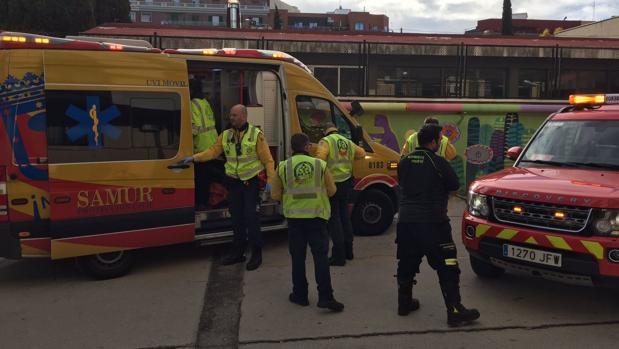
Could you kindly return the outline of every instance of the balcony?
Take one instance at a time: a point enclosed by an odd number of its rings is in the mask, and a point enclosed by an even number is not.
[[[214,14],[226,14],[227,10],[227,4],[186,3],[171,1],[156,1],[132,0],[130,4],[131,6],[131,11],[138,12],[145,11],[150,12],[179,13]],[[255,5],[241,5],[241,14],[247,16],[254,15],[260,15],[264,16],[268,15],[270,8],[267,6]]]

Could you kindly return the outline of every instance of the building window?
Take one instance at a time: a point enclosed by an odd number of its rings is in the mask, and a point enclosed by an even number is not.
[[[444,94],[446,83],[443,78],[444,72],[442,68],[438,68],[426,67],[422,68],[418,67],[380,67],[378,71],[378,75],[376,91],[376,95],[387,96],[410,97],[439,97]]]
[[[564,70],[561,74],[559,90],[559,97],[566,98],[571,94],[582,93],[598,93],[601,91],[606,91],[607,87],[607,72],[603,71],[579,70]]]
[[[547,93],[547,82],[548,74],[546,70],[534,70],[524,69],[519,71],[518,78],[518,98],[541,98],[546,97]]]
[[[346,96],[361,96],[361,83],[364,77],[363,70],[358,68],[340,68],[340,88],[339,95]]]
[[[619,71],[612,71],[608,73],[609,81],[609,87],[606,91],[614,92],[618,92],[619,90]]]
[[[314,75],[332,94],[337,95],[339,94],[338,83],[338,67],[314,67]]]
[[[220,16],[209,16],[209,22],[211,22],[213,26],[219,26],[221,24],[221,20]]]
[[[303,28],[303,23],[301,22],[296,22],[298,23],[294,23],[294,28]]]
[[[136,22],[136,13],[132,11],[131,13],[130,11],[130,19],[132,22]]]
[[[316,28],[318,27],[318,23],[314,22],[310,22],[309,25],[310,30],[312,28]]]
[[[148,23],[150,23],[152,20],[151,13],[141,13],[141,22]]]
[[[365,26],[363,22],[356,22],[355,25],[355,31],[361,31],[365,30]]]
[[[97,162],[171,159],[177,154],[180,142],[180,98],[178,94],[172,93],[105,91],[47,91],[48,125],[47,135],[49,163]]]
[[[466,72],[466,77],[464,93],[464,97],[475,98],[504,98],[506,95],[505,81],[506,83],[506,71],[503,69],[495,69],[490,68],[486,69],[471,69]]]

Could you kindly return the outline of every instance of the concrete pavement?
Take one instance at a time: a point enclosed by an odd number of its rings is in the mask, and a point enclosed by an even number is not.
[[[126,277],[102,281],[93,281],[76,272],[71,261],[51,262],[47,260],[3,261],[0,266],[0,347],[13,349],[24,348],[122,348],[177,347],[194,346],[211,263],[207,249],[188,246],[172,246],[146,250],[142,252],[132,273]]]
[[[413,293],[421,302],[421,309],[404,318],[396,314],[397,306],[395,272],[396,268],[395,249],[395,226],[387,234],[376,237],[357,237],[355,241],[355,259],[344,267],[331,267],[336,299],[346,304],[344,312],[337,314],[318,309],[311,257],[308,252],[308,276],[311,306],[303,308],[288,302],[287,297],[291,289],[290,264],[285,237],[273,242],[265,254],[265,264],[256,272],[246,273],[239,336],[241,346],[250,348],[293,347],[297,348],[358,346],[373,347],[388,343],[408,343],[409,339],[416,343],[441,347],[442,340],[460,338],[446,323],[446,315],[436,273],[424,262]],[[461,287],[464,305],[480,309],[482,315],[478,324],[455,331],[467,331],[469,340],[462,343],[464,347],[478,346],[476,339],[491,346],[493,340],[511,336],[517,339],[513,346],[522,345],[521,332],[538,330],[552,336],[568,333],[575,337],[578,330],[568,326],[619,324],[619,300],[614,291],[566,285],[520,275],[509,274],[497,280],[480,280],[472,272],[460,236],[460,218],[465,203],[456,198],[450,202],[454,240],[459,247],[458,259],[462,270]],[[588,331],[585,326],[580,335],[589,338],[596,331]],[[535,348],[544,342],[531,341]]]

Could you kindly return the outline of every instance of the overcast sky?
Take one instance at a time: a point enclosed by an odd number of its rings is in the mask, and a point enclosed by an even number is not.
[[[368,0],[364,1],[334,0],[284,0],[284,2],[298,7],[301,12],[320,13],[332,11],[340,5],[354,11],[361,11],[365,10],[373,14],[384,14],[389,16],[391,30],[398,31],[402,28],[405,32],[428,33],[445,33],[462,34],[465,30],[475,28],[477,20],[489,18],[501,18],[503,0]],[[528,12],[528,19],[549,19],[562,20],[565,16],[569,20],[600,20],[619,15],[619,0],[512,0],[512,13]]]

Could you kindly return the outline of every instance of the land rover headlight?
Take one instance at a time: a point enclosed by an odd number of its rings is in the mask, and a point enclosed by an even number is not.
[[[487,218],[490,212],[487,197],[484,195],[476,193],[472,191],[468,191],[468,198],[467,202],[468,206],[468,211],[471,215],[484,218]]]
[[[596,235],[607,236],[619,236],[619,210],[615,209],[603,209],[598,211],[598,213],[593,221],[593,228]]]

